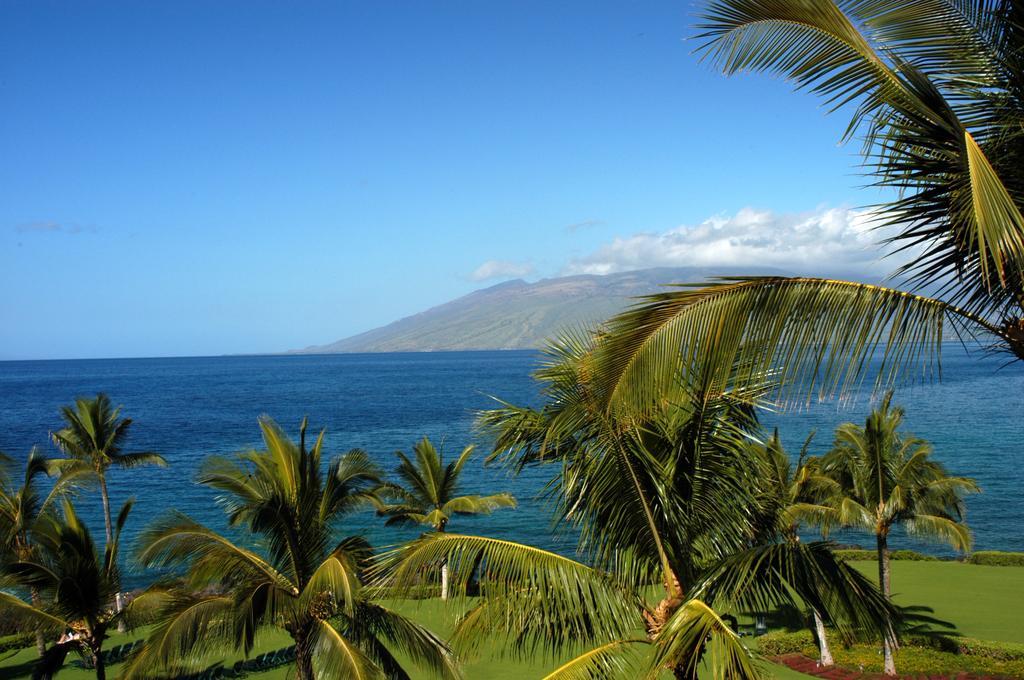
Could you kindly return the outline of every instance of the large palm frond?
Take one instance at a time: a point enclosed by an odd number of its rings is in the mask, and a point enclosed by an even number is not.
[[[754,680],[765,676],[756,657],[746,648],[741,639],[713,609],[700,600],[691,599],[678,609],[663,628],[655,641],[656,656],[648,674],[648,678],[656,678],[666,666],[675,669],[676,676],[696,680],[705,662],[709,676],[715,680]]]
[[[875,373],[877,386],[892,384],[906,371],[922,377],[938,375],[940,345],[948,328],[969,336],[1001,333],[1000,329],[982,319],[942,301],[871,285],[815,278],[751,277],[727,279],[705,286],[680,286],[672,291],[651,296],[608,322],[608,331],[595,351],[593,387],[607,410],[624,414],[649,412],[683,380],[698,373],[707,376],[707,390],[721,393],[729,386],[763,382],[765,374],[775,377],[781,398],[790,399],[849,395],[862,384],[865,374]]]
[[[706,574],[695,596],[715,605],[728,608],[736,607],[745,612],[760,612],[771,611],[781,606],[801,607],[807,606],[818,612],[827,612],[834,624],[850,639],[855,635],[892,635],[899,614],[867,577],[835,556],[829,543],[821,542],[802,543],[787,541],[753,547],[728,556]]]
[[[540,650],[557,651],[568,645],[593,641],[602,642],[629,637],[643,624],[639,614],[642,603],[634,592],[615,578],[574,560],[538,548],[499,539],[444,533],[431,533],[383,555],[374,569],[374,583],[398,596],[419,584],[423,574],[447,564],[455,591],[464,594],[471,579],[477,578],[482,601],[460,621],[455,638],[457,645],[472,648],[491,636],[505,636],[519,652]]]
[[[835,109],[853,101],[857,105],[846,135],[866,131],[865,155],[878,184],[899,189],[902,196],[887,206],[883,222],[899,229],[894,241],[907,247],[925,246],[901,272],[909,274],[919,285],[940,284],[950,300],[976,312],[1006,316],[1020,307],[1024,269],[1024,219],[1020,211],[1020,173],[1015,166],[1024,138],[1013,120],[1019,119],[1021,108],[1013,93],[1022,83],[1012,15],[1001,2],[958,3],[927,0],[899,3],[876,0],[803,1],[799,0],[714,0],[704,12],[703,52],[727,73],[749,70],[777,72],[825,97]]]

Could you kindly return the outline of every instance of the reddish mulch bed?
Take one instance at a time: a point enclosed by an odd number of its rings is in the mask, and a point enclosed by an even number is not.
[[[1006,676],[982,675],[961,672],[954,675],[936,674],[932,675],[912,674],[889,676],[878,673],[861,672],[836,666],[826,667],[819,666],[817,661],[797,653],[774,657],[772,660],[788,667],[793,670],[812,676],[829,680],[891,680],[895,679],[903,680],[1014,680]]]

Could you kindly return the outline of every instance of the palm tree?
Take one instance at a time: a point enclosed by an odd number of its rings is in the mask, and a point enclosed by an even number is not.
[[[28,561],[36,557],[38,552],[36,533],[44,528],[44,522],[49,522],[57,500],[63,497],[73,479],[71,475],[60,478],[53,484],[48,492],[40,488],[40,477],[47,475],[49,470],[49,460],[35,448],[29,453],[19,486],[13,480],[12,460],[0,453],[0,517],[0,551],[3,563]],[[36,627],[36,645],[41,658],[45,653],[46,647],[43,629]],[[41,603],[38,589],[32,588],[30,592],[30,601],[37,606]]]
[[[98,680],[105,679],[105,664],[102,650],[107,631],[126,617],[131,608],[119,611],[111,605],[121,586],[118,556],[121,533],[133,504],[127,501],[117,516],[112,541],[99,553],[87,526],[80,520],[71,502],[65,499],[62,503],[63,518],[51,513],[43,516],[33,529],[35,548],[27,557],[5,565],[3,571],[6,583],[36,593],[34,601],[26,602],[11,594],[0,591],[0,607],[7,615],[17,617],[53,633],[72,631],[72,635],[65,635],[44,654],[37,667],[36,676],[49,677],[59,669],[69,651],[77,651],[90,661]]]
[[[759,513],[755,520],[756,527],[755,542],[770,543],[780,538],[796,544],[800,541],[799,530],[803,522],[818,523],[822,515],[828,513],[830,509],[818,503],[818,490],[828,482],[821,477],[819,461],[806,455],[815,432],[807,437],[795,463],[784,449],[777,428],[764,444],[754,444],[754,450],[763,463],[759,477]],[[812,607],[811,611],[818,643],[821,666],[834,666],[834,660],[829,647],[823,618],[820,611]]]
[[[550,347],[545,366],[535,374],[544,384],[545,405],[537,410],[508,404],[482,415],[482,426],[496,436],[493,456],[518,469],[550,462],[557,470],[547,488],[561,524],[577,528],[583,560],[575,560],[526,545],[486,537],[439,533],[429,534],[387,555],[377,565],[375,574],[383,586],[411,588],[424,570],[449,563],[454,584],[463,584],[478,571],[481,600],[458,625],[452,643],[471,647],[503,636],[514,649],[564,651],[567,646],[585,644],[590,647],[549,677],[568,678],[616,672],[628,678],[669,667],[677,678],[695,678],[706,652],[716,677],[749,678],[758,675],[753,658],[719,612],[724,608],[757,609],[802,599],[850,628],[891,629],[891,610],[869,581],[836,559],[825,544],[779,543],[753,546],[757,465],[746,442],[755,429],[754,407],[762,390],[737,389],[710,396],[704,383],[681,384],[661,401],[661,410],[647,419],[609,417],[601,408],[589,376],[596,351],[604,336],[598,334],[566,338]],[[651,605],[645,595],[651,583],[660,583],[662,597]]]
[[[396,652],[448,678],[458,674],[449,650],[436,635],[371,600],[360,584],[370,547],[361,537],[338,538],[338,530],[345,517],[376,499],[374,490],[380,483],[378,471],[364,451],[353,450],[322,467],[323,431],[307,449],[305,418],[297,445],[269,418],[260,419],[264,448],[230,458],[210,457],[204,462],[198,481],[218,492],[231,528],[260,537],[263,548],[239,544],[181,514],[172,514],[152,525],[140,539],[139,562],[147,567],[187,568],[184,584],[154,588],[151,596],[164,599],[158,621],[139,655],[126,673],[130,678],[154,668],[187,669],[202,661],[209,652],[235,648],[251,652],[257,632],[274,627],[287,631],[294,641],[296,674],[299,680],[338,678],[407,678]]]
[[[979,491],[973,479],[950,476],[944,466],[931,458],[932,445],[921,439],[899,432],[904,416],[903,408],[891,406],[891,391],[869,415],[863,427],[848,422],[837,427],[833,449],[822,459],[821,467],[830,482],[820,502],[831,510],[821,516],[825,530],[832,525],[860,528],[876,536],[880,587],[887,600],[891,594],[888,538],[894,526],[902,526],[909,534],[945,542],[956,550],[967,551],[971,545],[971,534],[963,519],[964,513],[963,494]],[[885,668],[887,674],[895,674],[891,645],[885,640]]]
[[[445,465],[442,451],[437,450],[426,436],[425,437],[414,445],[415,463],[400,451],[395,453],[400,461],[395,471],[403,484],[386,484],[382,490],[396,502],[379,504],[378,513],[390,517],[385,524],[419,524],[428,526],[437,532],[444,532],[452,516],[489,514],[496,509],[517,506],[514,497],[504,492],[486,496],[474,495],[458,495],[460,478],[463,468],[474,452],[473,445],[465,447],[459,457]],[[448,568],[442,564],[441,599],[448,599]]]
[[[78,398],[73,407],[67,406],[61,408],[61,415],[66,427],[51,435],[54,443],[68,459],[51,461],[51,464],[65,474],[95,477],[100,489],[107,544],[113,540],[113,528],[107,484],[107,473],[110,467],[131,468],[146,465],[166,466],[166,460],[155,452],[123,452],[123,448],[133,420],[120,417],[120,408],[113,408],[107,395],[102,393],[93,399]],[[117,593],[115,600],[118,611],[123,607],[122,593]]]
[[[605,409],[644,410],[684,372],[707,366],[723,386],[737,365],[750,380],[773,370],[787,399],[851,393],[872,373],[878,388],[937,369],[942,340],[951,331],[991,341],[993,349],[1024,359],[1024,174],[1020,160],[1024,154],[1024,98],[1024,4],[1010,0],[968,2],[859,0],[709,0],[701,13],[699,53],[726,73],[762,71],[778,74],[824,98],[831,109],[853,109],[846,137],[863,136],[867,172],[879,187],[895,190],[893,199],[874,208],[878,223],[894,233],[885,242],[907,255],[910,261],[895,272],[905,289],[809,277],[746,277],[682,287],[652,297],[612,322],[597,379]]]

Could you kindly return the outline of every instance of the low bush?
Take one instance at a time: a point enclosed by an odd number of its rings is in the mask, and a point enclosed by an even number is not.
[[[972,564],[994,566],[1013,566],[1024,567],[1024,553],[1020,552],[984,551],[978,551],[970,555],[966,561]]]
[[[864,549],[841,549],[835,551],[836,556],[848,561],[873,561],[877,560],[877,551]],[[890,560],[911,561],[939,561],[938,557],[910,550],[901,549],[890,552]]]
[[[793,632],[786,632],[780,631],[768,633],[757,638],[757,645],[760,652],[763,656],[772,657],[795,653],[806,653],[807,648],[812,648],[816,655],[816,645],[813,634],[808,630]]]
[[[15,634],[5,636],[0,639],[0,654],[12,651],[20,650],[34,645],[35,638],[34,634]]]
[[[985,641],[968,638],[910,638],[904,640],[896,656],[898,672],[910,674],[954,674],[961,671],[982,674],[1024,678],[1024,644]],[[812,633],[808,630],[796,632],[773,632],[756,639],[762,656],[773,657],[796,653],[812,658],[817,658],[818,650]],[[839,667],[878,673],[884,669],[879,644],[863,643],[845,646],[833,635],[830,639],[833,655]]]
[[[1024,644],[1004,642],[987,641],[968,638],[956,638],[955,641],[958,645],[958,652],[963,655],[967,655],[1003,661],[1024,661]]]

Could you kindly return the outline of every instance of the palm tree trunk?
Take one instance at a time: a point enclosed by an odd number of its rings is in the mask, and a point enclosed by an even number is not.
[[[447,560],[441,564],[441,587],[440,596],[443,601],[447,600],[449,596],[449,570]],[[435,526],[435,530],[440,533],[445,531],[445,524],[443,522]]]
[[[105,476],[102,472],[98,475],[99,479],[105,525],[106,545],[109,546],[113,543],[113,531],[109,496]],[[120,591],[115,594],[115,611],[119,613],[123,610],[124,606],[123,596]],[[126,632],[126,627],[124,621],[119,621],[116,629],[120,632]]]
[[[890,575],[889,552],[887,541],[887,536],[883,533],[878,533],[877,538],[878,564],[879,574],[879,586],[886,600],[890,599]],[[895,676],[896,672],[892,644],[887,631],[883,635],[884,673],[889,676]]]
[[[314,673],[312,663],[312,651],[309,647],[310,643],[309,635],[307,630],[300,628],[293,634],[293,639],[295,643],[295,660],[296,680],[314,680]]]
[[[817,610],[812,609],[819,649],[820,661],[821,665],[827,667],[834,665],[834,660],[829,647],[826,635],[826,630],[822,618]]]
[[[105,664],[102,654],[102,641],[98,642],[100,643],[90,642],[89,647],[91,654],[97,680],[105,680],[106,676]]]
[[[37,651],[40,657],[43,657],[46,651],[46,642],[44,634],[40,626],[36,626],[35,631],[35,639]],[[34,607],[39,608],[41,604],[38,589],[34,587],[30,589],[30,595],[31,601]]]

